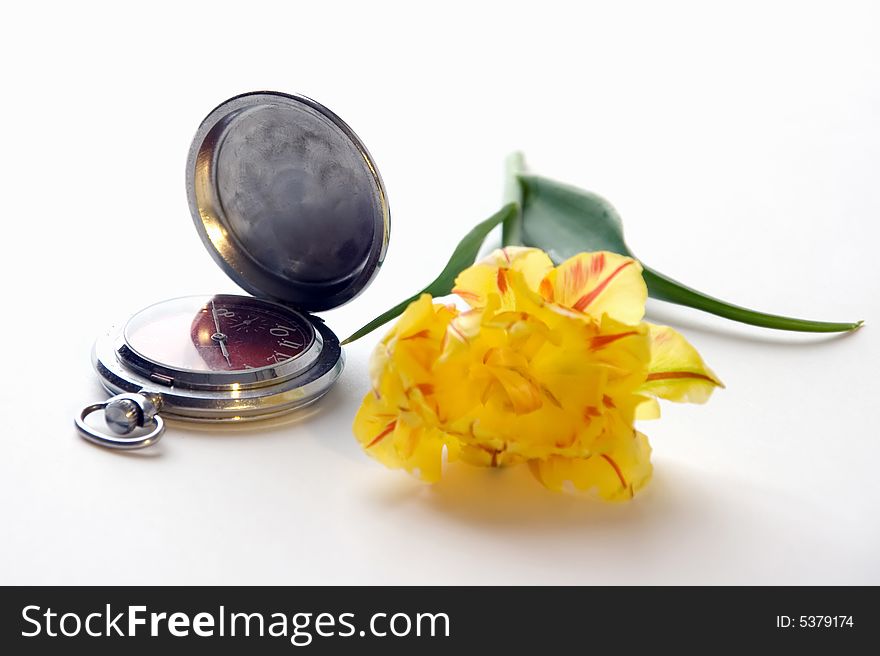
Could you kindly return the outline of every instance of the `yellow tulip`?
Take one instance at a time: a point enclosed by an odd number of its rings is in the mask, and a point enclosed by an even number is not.
[[[441,477],[443,459],[493,467],[528,463],[535,476],[550,489],[561,490],[569,483],[579,490],[595,489],[605,499],[628,499],[651,479],[650,449],[646,437],[634,428],[635,419],[659,416],[656,398],[703,403],[721,382],[680,334],[669,328],[642,322],[647,291],[637,260],[608,252],[582,253],[554,267],[549,257],[537,248],[509,247],[497,251],[459,274],[453,291],[471,307],[465,311],[433,302],[427,293],[411,304],[376,349],[371,360],[371,388],[354,421],[354,433],[368,453],[390,467],[402,467],[433,483]]]

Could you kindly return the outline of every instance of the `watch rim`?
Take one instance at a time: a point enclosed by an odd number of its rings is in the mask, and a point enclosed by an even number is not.
[[[161,415],[187,421],[210,422],[252,421],[284,414],[313,403],[329,391],[344,369],[344,357],[338,338],[320,319],[305,315],[323,340],[324,346],[316,362],[299,375],[278,380],[261,386],[234,390],[201,389],[162,385],[127,367],[117,356],[114,345],[122,328],[114,326],[95,341],[92,351],[92,363],[102,385],[109,393],[137,392],[157,396]]]
[[[268,299],[236,294],[214,294],[210,295],[188,295],[171,298],[148,305],[131,315],[119,330],[114,345],[118,357],[132,368],[149,378],[153,375],[174,379],[175,383],[193,389],[235,390],[270,385],[301,374],[316,363],[324,346],[323,336],[316,330],[315,323],[306,314]],[[132,346],[127,337],[128,328],[133,319],[150,309],[166,303],[189,299],[215,298],[220,296],[234,297],[272,306],[282,312],[295,315],[308,326],[311,341],[307,349],[298,355],[281,363],[245,370],[223,371],[197,370],[163,364]]]

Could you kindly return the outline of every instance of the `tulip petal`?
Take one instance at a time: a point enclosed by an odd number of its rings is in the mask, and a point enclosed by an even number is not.
[[[697,351],[680,333],[669,327],[648,324],[651,347],[651,358],[646,381],[638,391],[672,401],[682,402],[705,403],[715,388],[724,386],[711,369],[705,364]]]
[[[403,468],[412,473],[417,473],[420,478],[427,482],[435,482],[440,479],[442,472],[443,449],[447,442],[454,442],[449,446],[457,451],[457,444],[444,433],[438,429],[426,426],[412,426],[399,416],[380,399],[370,392],[365,397],[355,419],[353,427],[354,433],[369,455],[375,458],[390,468]]]
[[[501,386],[513,412],[518,415],[530,413],[543,405],[541,390],[530,380],[517,371],[503,367],[488,367],[494,378]]]
[[[520,248],[499,250],[461,275],[459,291],[478,306],[464,312],[435,303],[427,293],[408,305],[398,322],[377,346],[370,365],[372,387],[355,419],[354,432],[367,453],[390,467],[405,469],[429,482],[440,479],[444,460],[461,460],[472,465],[500,467],[526,463],[548,488],[594,490],[605,499],[629,499],[651,477],[650,448],[645,437],[634,430],[634,420],[659,416],[658,396],[678,400],[703,401],[720,382],[683,338],[673,330],[640,322],[646,293],[637,261],[607,253],[583,254],[553,270],[544,254]]]
[[[605,251],[591,253],[581,253],[567,260],[548,273],[538,289],[546,300],[599,319],[604,314],[626,324],[637,324],[642,320],[647,294],[647,288],[641,274],[642,266],[634,259]]]
[[[651,420],[658,419],[661,414],[660,406],[656,398],[652,397],[645,397],[643,401],[636,406],[635,413],[635,418],[641,420]]]
[[[580,491],[595,489],[602,498],[609,500],[628,500],[651,479],[652,469],[650,458],[651,449],[645,435],[637,431],[633,431],[633,437],[622,443],[617,443],[612,450],[586,458],[572,458],[553,456],[544,460],[534,460],[530,462],[533,473],[539,481],[551,490],[562,491],[567,481]]]
[[[510,309],[514,307],[513,295],[507,271],[516,271],[522,275],[529,289],[537,290],[541,281],[554,266],[548,255],[539,249],[520,247],[506,247],[494,251],[481,261],[461,272],[456,279],[452,292],[463,299],[474,308],[485,308],[489,294],[498,294],[502,300],[502,309]]]

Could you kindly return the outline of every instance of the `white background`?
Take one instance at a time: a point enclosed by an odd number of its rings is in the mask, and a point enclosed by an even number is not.
[[[878,384],[880,151],[880,10],[875,3],[556,3],[524,3],[195,3],[151,4],[138,11],[111,5],[21,3],[5,10],[2,29],[2,254],[0,516],[0,583],[406,583],[880,583]],[[456,468],[432,488],[366,458],[350,432],[351,420],[367,387],[366,364],[378,332],[347,349],[348,368],[320,408],[297,423],[234,430],[170,428],[159,449],[122,455],[80,441],[72,425],[77,409],[104,397],[89,366],[93,337],[145,304],[184,294],[236,291],[200,245],[185,200],[183,162],[200,118],[226,97],[257,88],[294,91],[319,99],[347,120],[371,149],[388,187],[393,219],[392,243],[382,273],[363,296],[325,317],[341,337],[434,277],[461,235],[500,205],[503,157],[514,148],[525,151],[532,170],[597,191],[611,200],[623,215],[630,244],[643,260],[670,275],[735,303],[808,318],[867,321],[856,335],[807,337],[744,327],[684,309],[653,302],[649,317],[682,329],[727,384],[706,406],[664,406],[664,419],[643,425],[654,447],[655,480],[633,503],[615,505],[549,493],[523,469],[492,471]]]

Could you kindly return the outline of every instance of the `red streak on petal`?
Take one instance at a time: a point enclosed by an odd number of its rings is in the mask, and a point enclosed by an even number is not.
[[[503,294],[507,292],[508,286],[506,271],[505,269],[499,268],[497,272],[496,280],[497,286],[501,293]]]
[[[569,283],[571,289],[577,289],[581,287],[585,284],[587,277],[586,273],[583,268],[582,262],[579,258],[569,271]]]
[[[465,335],[461,333],[461,332],[455,325],[452,321],[449,325],[450,330],[452,330],[460,339],[466,343],[470,342]]]
[[[591,265],[591,275],[597,276],[604,270],[605,266],[605,257],[604,253],[599,253],[592,258]]]
[[[501,249],[502,254],[508,264],[510,264],[511,260],[506,247]]]
[[[591,339],[591,348],[595,350],[600,349],[620,339],[630,336],[638,334],[636,330],[622,333],[603,335],[599,335]]]
[[[389,434],[395,429],[397,423],[396,419],[387,425],[384,430],[377,435],[367,446],[366,448],[370,448],[376,444]]]
[[[434,385],[427,383],[422,384],[417,384],[415,387],[424,395],[434,394]]]
[[[669,332],[660,332],[656,333],[652,336],[654,344],[661,344],[669,340],[671,336]]]
[[[560,402],[552,392],[547,387],[542,385],[541,390],[550,401],[558,408],[562,408],[562,404]]]
[[[715,380],[706,375],[697,373],[681,371],[671,371],[669,372],[657,372],[648,374],[646,380],[647,382],[659,380],[672,379],[698,379],[707,381],[717,385]]]
[[[583,416],[588,423],[592,417],[598,417],[602,414],[593,406],[587,406],[584,411]]]
[[[467,300],[472,300],[477,301],[481,298],[478,294],[468,291],[456,288],[451,292]]]
[[[601,454],[601,457],[609,463],[616,473],[623,487],[626,488],[628,487],[628,483],[623,475],[621,470],[617,464],[612,458],[605,454]]]
[[[633,264],[634,260],[628,260],[618,266],[609,276],[592,290],[580,298],[573,306],[574,309],[581,312],[593,302],[599,294],[601,294],[610,282],[626,267]]]
[[[554,289],[552,283],[546,278],[541,281],[540,285],[539,290],[543,298],[548,301],[553,301],[554,297]]]
[[[616,406],[612,398],[607,395],[603,395],[603,403],[606,407],[611,408],[615,408]]]

